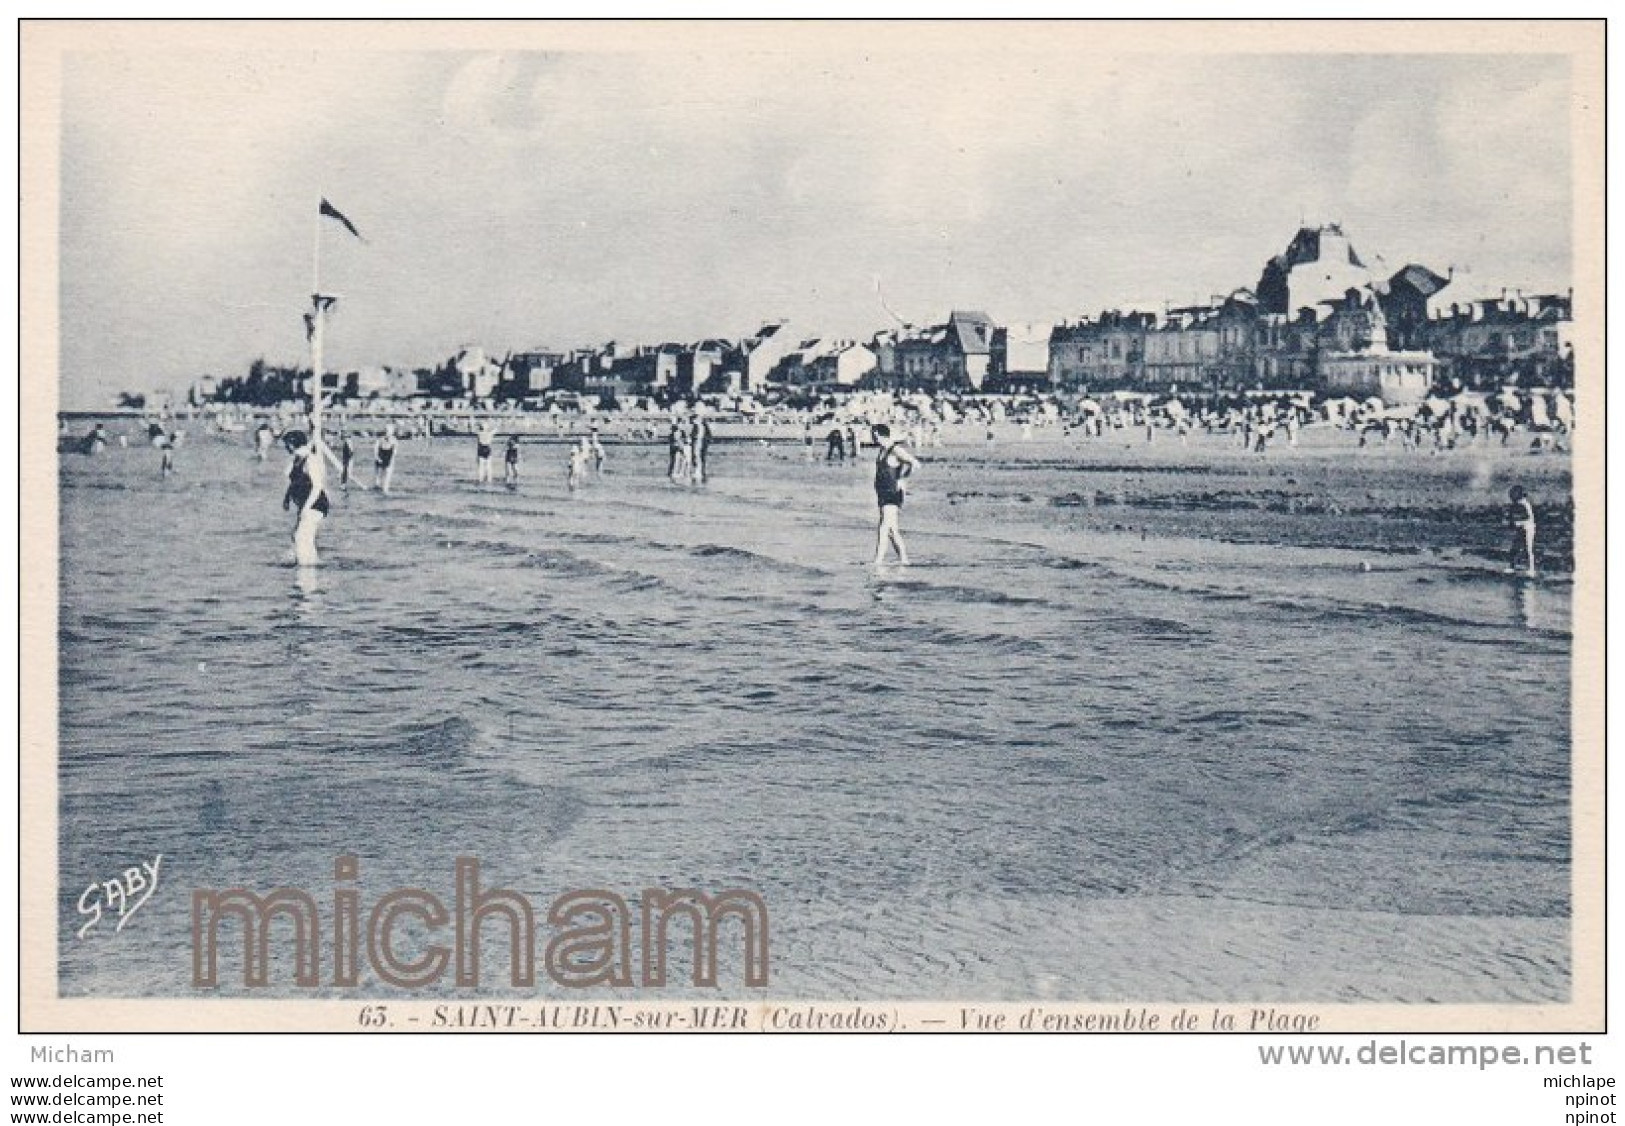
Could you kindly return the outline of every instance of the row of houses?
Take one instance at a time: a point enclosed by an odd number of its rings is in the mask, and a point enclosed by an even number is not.
[[[469,345],[435,368],[372,367],[323,378],[327,390],[359,398],[431,397],[521,401],[567,392],[613,399],[756,392],[772,387],[813,389],[876,387],[936,392],[1143,388],[1270,388],[1350,390],[1389,378],[1481,386],[1514,380],[1572,386],[1572,296],[1503,289],[1488,293],[1465,271],[1437,272],[1415,263],[1393,271],[1361,257],[1339,225],[1300,228],[1283,252],[1267,260],[1255,285],[1197,303],[1156,309],[1113,309],[1060,324],[996,324],[984,310],[955,309],[940,323],[919,327],[903,324],[865,339],[796,336],[787,320],[772,320],[747,337],[637,346],[615,342],[569,350],[539,348],[498,357]],[[309,372],[255,368],[246,380],[222,380],[222,391],[237,397],[304,391]]]
[[[1411,384],[1424,372],[1428,381],[1480,386],[1513,381],[1573,385],[1572,293],[1531,295],[1511,288],[1486,293],[1470,276],[1452,269],[1443,275],[1413,263],[1391,274],[1365,264],[1338,226],[1300,229],[1285,252],[1267,262],[1255,289],[1242,288],[1197,306],[1152,312],[1114,310],[1055,327],[1044,377],[1052,386],[1173,386],[1339,389],[1357,371],[1401,372]]]

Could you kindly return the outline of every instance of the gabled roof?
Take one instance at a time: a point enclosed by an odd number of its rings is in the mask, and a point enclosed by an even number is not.
[[[1446,287],[1450,282],[1450,277],[1438,275],[1429,269],[1418,264],[1408,264],[1390,278],[1390,285],[1396,285],[1402,282],[1408,284],[1424,297],[1429,297]]]
[[[991,347],[993,323],[986,313],[978,311],[954,310],[950,315],[949,326],[955,337],[955,342],[963,354],[970,355],[988,353]]]

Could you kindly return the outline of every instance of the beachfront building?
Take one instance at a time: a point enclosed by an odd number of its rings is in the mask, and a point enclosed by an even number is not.
[[[815,337],[802,340],[796,343],[794,347],[787,349],[772,370],[769,378],[772,383],[789,386],[805,386],[813,382],[810,370],[812,364],[834,342]]]
[[[857,386],[876,366],[876,357],[868,347],[850,340],[836,342],[817,356],[807,368],[812,383],[820,386],[848,388]]]
[[[1257,321],[1254,335],[1253,384],[1261,389],[1311,390],[1317,383],[1319,320],[1314,309],[1302,309],[1295,317],[1284,314],[1262,314]]]
[[[1318,310],[1321,314],[1317,334],[1317,342],[1321,351],[1338,352],[1360,351],[1389,345],[1386,319],[1376,293],[1369,289],[1364,291],[1350,290],[1339,299],[1322,302]]]
[[[390,397],[391,385],[389,369],[381,365],[370,365],[344,374],[343,392],[347,397],[365,399]]]
[[[793,345],[786,320],[767,322],[752,336],[745,339],[739,346],[741,383],[739,390],[744,392],[757,391],[769,382],[775,370]]]
[[[1364,351],[1350,352],[1333,351],[1320,353],[1319,364],[1322,389],[1330,395],[1346,395],[1361,400],[1378,397],[1387,405],[1417,403],[1427,398],[1437,377],[1437,360],[1431,353],[1423,351],[1391,351],[1384,345]]]
[[[993,322],[985,312],[956,310],[950,314],[950,351],[958,370],[973,390],[981,390],[990,367]]]
[[[1451,303],[1436,302],[1425,332],[1425,343],[1441,360],[1441,375],[1446,381],[1479,388],[1511,384],[1531,386],[1573,386],[1573,342],[1572,293],[1530,295],[1511,288],[1494,294],[1469,298],[1464,293]]]
[[[1256,384],[1262,320],[1256,295],[1249,289],[1239,288],[1217,302],[1213,320],[1219,334],[1218,360],[1210,364],[1205,374],[1207,387],[1237,389]]]
[[[1077,322],[1060,324],[1052,330],[1049,342],[1049,374],[1052,385],[1059,388],[1123,389],[1139,383],[1145,335],[1158,322],[1155,314],[1131,311],[1108,310],[1096,318],[1082,317]]]
[[[1047,389],[1050,383],[1049,346],[1054,325],[1032,322],[1019,322],[993,329],[989,355],[989,368],[985,389],[992,392],[1030,391]]]
[[[866,345],[877,360],[875,366],[867,381],[877,386],[888,387],[896,385],[900,370],[898,354],[898,343],[916,333],[915,326],[904,324],[900,328],[878,331]]]
[[[1191,387],[1208,385],[1211,373],[1219,366],[1221,335],[1217,310],[1209,306],[1173,309],[1145,331],[1140,384],[1145,387],[1166,390],[1182,386]]]
[[[735,347],[727,341],[718,339],[707,339],[690,346],[681,348],[677,355],[677,368],[674,384],[675,389],[684,393],[698,393],[714,382],[723,383],[721,376],[727,358]],[[719,386],[713,389],[723,389]]]
[[[957,390],[980,391],[988,375],[994,324],[985,312],[955,309],[946,323],[905,334],[896,343],[896,383],[901,386],[924,391]]]
[[[1267,314],[1293,315],[1303,308],[1314,308],[1329,300],[1339,300],[1349,291],[1369,288],[1375,279],[1338,224],[1326,224],[1321,227],[1301,227],[1283,253],[1270,259],[1263,269],[1256,291],[1260,311]]]
[[[1454,270],[1442,276],[1420,264],[1409,264],[1393,275],[1378,295],[1387,324],[1389,346],[1398,349],[1412,349],[1426,346],[1430,318],[1430,305],[1438,294],[1452,282]]]
[[[538,398],[558,386],[557,379],[568,357],[565,352],[539,348],[514,353],[505,361],[502,386],[499,390],[502,397],[523,400]]]
[[[498,386],[502,370],[500,365],[489,358],[482,347],[467,344],[449,359],[432,370],[422,391],[435,399],[481,401],[492,396]]]
[[[483,400],[491,397],[500,381],[501,367],[489,357],[483,348],[475,345],[468,345],[461,349],[451,362],[456,378],[460,381],[463,395],[473,400]]]
[[[635,392],[637,387],[629,368],[619,368],[631,359],[635,350],[614,340],[603,344],[575,350],[567,354],[552,368],[549,387],[541,394],[568,392],[582,395],[615,396]]]
[[[611,369],[611,379],[604,389],[619,394],[647,394],[669,390],[679,390],[678,383],[680,363],[685,349],[683,345],[675,343],[663,343],[658,345],[634,349],[632,354],[616,360]]]

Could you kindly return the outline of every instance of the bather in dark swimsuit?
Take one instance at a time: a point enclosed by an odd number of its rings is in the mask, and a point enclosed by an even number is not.
[[[289,504],[302,511],[313,487],[313,483],[306,467],[306,457],[296,457],[290,474],[286,498]],[[330,512],[330,503],[324,490],[318,496],[312,507],[324,516]]]
[[[902,486],[902,466],[893,466],[888,459],[896,448],[895,443],[887,448],[877,457],[874,484],[878,505],[882,508],[889,506],[901,507],[904,502],[904,494]]]

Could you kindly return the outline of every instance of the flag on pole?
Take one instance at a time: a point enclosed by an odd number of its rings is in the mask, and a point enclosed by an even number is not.
[[[313,301],[316,312],[303,314],[307,343],[313,339],[316,325],[316,315],[325,312],[333,307],[337,298],[331,295],[315,295]]]
[[[320,202],[319,213],[324,216],[336,219],[357,238],[364,242],[364,240],[355,226],[350,220],[327,201],[324,196]]]

